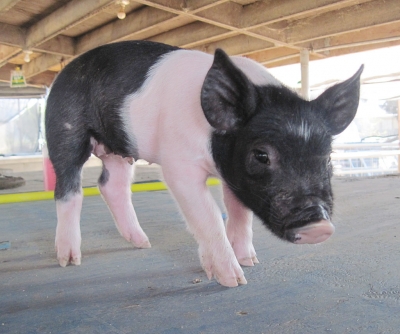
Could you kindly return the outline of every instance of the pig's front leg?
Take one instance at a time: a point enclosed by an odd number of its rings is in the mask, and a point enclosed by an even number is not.
[[[252,228],[253,212],[247,208],[239,201],[226,184],[223,187],[224,198],[224,202],[228,212],[228,218],[226,226],[227,234],[229,240],[235,253],[237,259],[240,264],[244,266],[254,266],[255,263],[259,263],[252,241],[253,233]]]
[[[227,237],[223,222],[221,213],[210,192],[206,184],[207,175],[204,171],[197,167],[191,167],[183,168],[179,165],[178,169],[164,169],[164,178],[168,185],[170,190],[177,201],[187,221],[189,230],[194,236],[199,245],[199,254],[202,265],[209,279],[215,277],[220,284],[225,286],[232,287],[247,283],[242,270],[237,260]]]

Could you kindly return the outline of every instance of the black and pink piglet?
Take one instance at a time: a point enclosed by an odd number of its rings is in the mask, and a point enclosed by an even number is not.
[[[187,222],[188,228],[198,242],[201,263],[209,278],[215,277],[221,285],[234,286],[247,283],[241,266],[251,266],[258,262],[252,242],[252,227],[253,213],[257,215],[268,229],[281,239],[298,244],[323,242],[334,233],[334,227],[331,221],[333,203],[331,184],[332,169],[330,162],[332,136],[339,134],[350,124],[356,113],[359,101],[361,67],[353,77],[330,88],[313,101],[306,101],[272,77],[266,69],[250,59],[239,57],[229,57],[220,49],[212,55],[151,42],[131,41],[101,46],[82,55],[66,66],[56,79],[48,97],[46,113],[46,133],[49,156],[54,166],[57,180],[55,194],[58,221],[56,232],[57,256],[61,267],[70,263],[81,264],[81,252],[80,215],[82,204],[81,174],[82,166],[92,153],[102,160],[103,168],[98,183],[102,195],[109,207],[120,234],[138,248],[151,248],[149,240],[139,224],[131,200],[130,184],[133,176],[135,160],[142,159],[162,165],[164,178]],[[225,226],[219,209],[205,184],[210,174],[222,178],[224,199],[229,218]]]

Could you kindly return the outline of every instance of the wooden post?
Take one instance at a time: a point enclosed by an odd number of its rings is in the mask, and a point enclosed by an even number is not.
[[[308,49],[304,49],[300,51],[301,74],[301,93],[304,99],[309,100],[310,100],[310,96],[309,77],[309,51]]]
[[[400,147],[400,98],[398,101],[398,109],[397,113],[398,119],[398,131],[399,145],[399,149]],[[400,155],[398,155],[398,171],[400,174]]]

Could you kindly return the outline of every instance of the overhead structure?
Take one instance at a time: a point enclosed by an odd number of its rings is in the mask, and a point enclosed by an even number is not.
[[[137,0],[133,1],[107,0],[2,0],[0,4],[0,81],[10,83],[10,73],[17,65],[22,66],[28,85],[41,87],[50,85],[59,71],[73,58],[99,45],[118,41],[135,39],[156,41],[211,53],[219,47],[232,55],[243,55],[270,67],[300,62],[300,52],[305,49],[310,60],[318,59],[400,44],[400,0],[284,0],[280,1],[228,0]],[[124,16],[121,11],[122,3]]]

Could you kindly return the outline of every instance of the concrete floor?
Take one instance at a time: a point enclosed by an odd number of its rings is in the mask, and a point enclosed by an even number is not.
[[[82,266],[61,268],[57,264],[54,251],[54,239],[56,220],[54,201],[8,204],[0,205],[0,241],[9,240],[12,248],[0,251],[0,333],[286,333],[400,333],[400,176],[359,179],[333,179],[336,201],[334,221],[338,230],[331,239],[320,245],[292,245],[276,239],[256,220],[254,226],[254,243],[260,264],[244,269],[248,284],[237,288],[225,288],[212,281],[208,281],[200,266],[195,242],[189,234],[172,198],[167,191],[135,193],[132,197],[139,219],[152,244],[152,249],[134,249],[119,236],[106,206],[99,196],[85,198],[82,215]],[[219,199],[221,195],[220,187],[211,187],[214,196]]]

